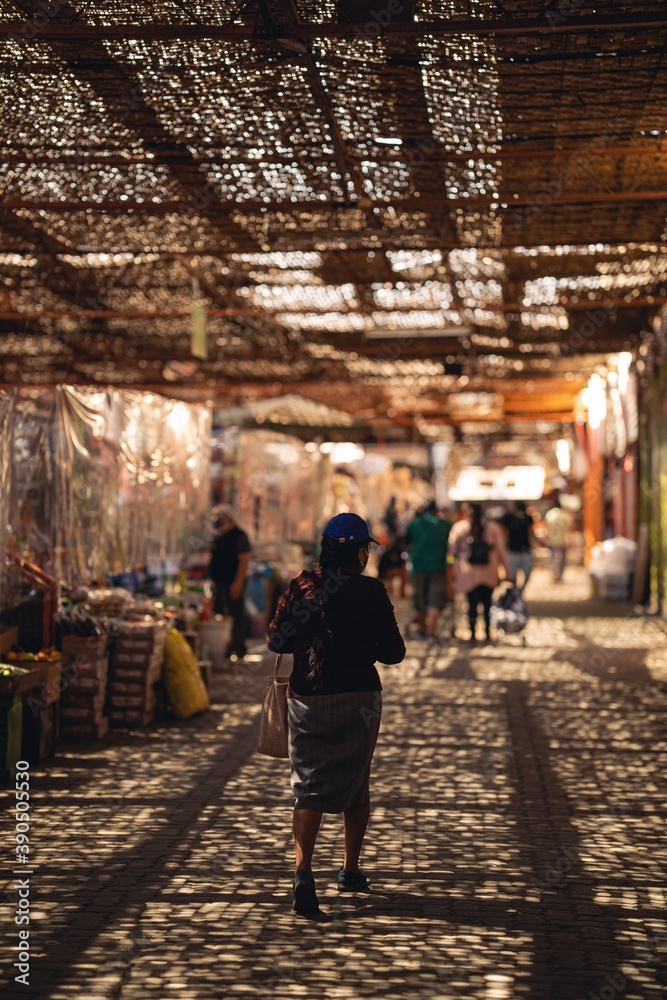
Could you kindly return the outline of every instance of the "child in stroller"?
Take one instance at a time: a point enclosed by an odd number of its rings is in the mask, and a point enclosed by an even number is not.
[[[519,590],[513,583],[509,582],[502,589],[494,600],[491,607],[491,624],[495,629],[498,637],[508,634],[522,634],[528,621],[528,614],[526,606]],[[522,640],[525,646],[525,635],[522,635]]]

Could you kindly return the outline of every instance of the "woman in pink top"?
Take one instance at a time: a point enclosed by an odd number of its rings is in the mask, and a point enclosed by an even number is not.
[[[468,599],[468,614],[471,633],[470,641],[475,642],[475,630],[478,612],[478,605],[482,603],[486,632],[486,640],[490,640],[490,612],[492,592],[500,581],[499,567],[503,567],[506,579],[510,577],[508,557],[503,532],[497,524],[485,521],[480,504],[472,503],[465,507],[466,517],[452,526],[449,538],[449,550],[456,558],[456,572],[457,592],[466,594]]]

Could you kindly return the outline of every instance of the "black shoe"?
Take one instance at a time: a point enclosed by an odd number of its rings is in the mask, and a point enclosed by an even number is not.
[[[337,882],[338,890],[350,892],[366,892],[370,891],[369,883],[365,874],[361,871],[354,872],[341,868],[338,873]]]
[[[300,915],[309,915],[319,912],[319,904],[315,890],[314,878],[311,871],[300,869],[296,873],[293,879],[293,910]]]

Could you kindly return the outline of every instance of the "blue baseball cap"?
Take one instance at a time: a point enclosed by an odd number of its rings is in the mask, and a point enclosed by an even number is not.
[[[366,521],[356,514],[352,513],[340,513],[330,520],[323,530],[323,537],[335,539],[342,543],[369,541],[378,544],[377,540],[371,537]]]

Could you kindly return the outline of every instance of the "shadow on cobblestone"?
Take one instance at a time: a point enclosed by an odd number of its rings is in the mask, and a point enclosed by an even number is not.
[[[369,895],[340,896],[334,885],[343,843],[340,817],[325,817],[316,857],[316,879],[325,917],[317,922],[297,918],[290,909],[291,803],[286,762],[258,757],[254,747],[265,663],[255,662],[237,676],[220,675],[213,709],[199,720],[114,737],[105,745],[71,746],[33,776],[35,864],[30,991],[16,989],[16,995],[44,995],[56,1000],[136,1000],[153,997],[336,1000],[659,1000],[667,985],[665,736],[665,636],[646,622],[598,617],[592,619],[532,618],[526,643],[469,647],[457,642],[434,649],[411,641],[404,665],[383,668],[385,707],[372,784],[374,810],[363,862],[374,883]]]

